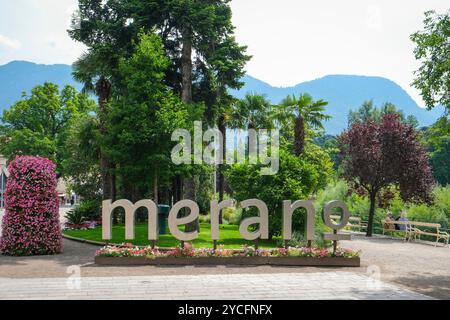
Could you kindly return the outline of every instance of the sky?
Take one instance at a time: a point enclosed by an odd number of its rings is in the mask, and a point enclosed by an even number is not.
[[[413,72],[419,65],[413,54],[414,44],[409,40],[409,35],[422,28],[423,12],[432,9],[442,13],[450,8],[450,0],[308,0],[233,0],[231,4],[236,36],[239,43],[248,46],[248,51],[253,57],[246,67],[247,73],[274,86],[290,86],[331,74],[343,74],[377,76],[389,78],[400,85],[421,105],[422,101],[417,91],[410,86],[414,76]],[[77,5],[77,0],[0,0],[0,65],[16,60],[23,60],[47,64],[61,63],[72,64],[85,49],[82,45],[71,40],[65,31],[70,27],[71,16]]]

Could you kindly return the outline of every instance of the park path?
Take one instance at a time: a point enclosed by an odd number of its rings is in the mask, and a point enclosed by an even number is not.
[[[207,300],[211,299],[224,300],[261,300],[274,299],[293,300],[340,299],[411,300],[427,300],[431,298],[424,295],[373,279],[369,277],[349,272],[282,273],[258,274],[222,274],[188,275],[118,277],[79,277],[75,267],[70,278],[0,279],[0,299],[106,299],[185,300]]]
[[[0,256],[0,288],[10,288],[15,284],[18,295],[29,286],[44,294],[45,282],[49,285],[47,292],[51,292],[54,287],[61,288],[73,274],[74,270],[78,270],[86,286],[93,287],[102,282],[107,286],[109,282],[121,283],[143,278],[144,284],[150,277],[156,281],[165,277],[178,277],[189,279],[197,277],[211,276],[212,282],[238,277],[259,277],[262,283],[272,280],[272,275],[288,274],[298,280],[298,287],[292,291],[292,298],[299,298],[308,296],[302,284],[312,280],[308,274],[322,274],[322,281],[317,282],[318,289],[321,283],[328,288],[328,294],[333,295],[334,287],[327,274],[335,272],[356,275],[360,284],[367,282],[367,276],[381,280],[383,284],[389,284],[394,286],[380,292],[385,295],[402,293],[398,296],[404,298],[403,293],[409,290],[439,299],[450,299],[450,246],[444,247],[440,246],[436,247],[429,243],[408,243],[401,240],[378,236],[370,239],[357,235],[353,241],[343,241],[340,245],[362,250],[361,268],[339,268],[285,267],[259,266],[253,267],[240,266],[194,267],[157,267],[153,266],[137,267],[101,267],[94,264],[93,259],[97,246],[72,241],[64,239],[64,253],[53,256],[15,257]],[[277,288],[268,286],[265,291],[277,297],[282,295],[283,285]],[[352,298],[350,290],[343,288],[341,292],[343,298]],[[368,296],[378,299],[379,292],[370,291]],[[319,290],[318,295],[327,298],[326,291]],[[111,287],[111,293],[119,292],[126,287],[117,289]],[[132,288],[138,294],[145,298],[139,288]],[[367,292],[356,290],[360,298]],[[69,208],[65,208],[60,212],[61,218]],[[78,295],[88,294],[84,290],[78,290]],[[353,279],[344,274],[342,279]],[[70,298],[70,293],[63,297]]]

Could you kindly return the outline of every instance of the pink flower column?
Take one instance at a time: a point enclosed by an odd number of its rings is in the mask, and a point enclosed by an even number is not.
[[[22,156],[17,158],[9,164],[8,168],[10,175],[7,182],[5,198],[5,212],[2,225],[2,235],[0,239],[0,251],[7,255],[43,255],[60,253],[62,249],[62,239],[59,220],[59,203],[56,190],[57,182],[54,163],[46,158],[26,156]]]

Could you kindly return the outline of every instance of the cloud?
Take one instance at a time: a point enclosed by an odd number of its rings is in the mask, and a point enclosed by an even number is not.
[[[0,34],[0,46],[2,46],[13,49],[18,49],[22,46],[21,45],[20,41],[16,40]]]

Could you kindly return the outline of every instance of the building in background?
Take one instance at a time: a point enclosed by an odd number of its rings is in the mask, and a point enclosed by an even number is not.
[[[4,202],[5,197],[6,185],[7,179],[9,175],[7,168],[7,160],[1,156],[0,157],[0,209],[3,209],[5,205],[5,200]]]

